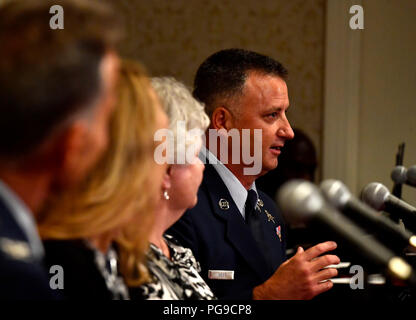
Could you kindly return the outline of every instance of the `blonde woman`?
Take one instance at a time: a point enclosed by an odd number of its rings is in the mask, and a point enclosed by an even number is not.
[[[44,241],[47,266],[60,265],[64,268],[64,297],[71,299],[129,299],[127,285],[136,285],[142,283],[146,278],[146,270],[140,269],[142,256],[148,246],[147,238],[153,219],[153,211],[152,204],[156,202],[155,194],[159,193],[166,166],[156,164],[152,156],[156,145],[153,138],[155,130],[167,127],[167,119],[144,71],[138,64],[124,61],[122,66],[119,80],[117,106],[111,120],[109,139],[109,149],[96,167],[89,175],[81,187],[74,190],[64,198],[53,200],[38,221],[40,234]],[[134,224],[134,232],[129,229]],[[113,247],[115,242],[118,252]]]
[[[198,273],[200,267],[190,249],[182,247],[172,236],[166,235],[165,231],[177,221],[187,209],[197,205],[197,192],[203,176],[204,165],[197,157],[202,144],[201,136],[209,125],[209,119],[200,103],[195,100],[185,86],[172,78],[152,78],[152,85],[159,97],[170,121],[170,131],[172,135],[172,144],[167,146],[175,146],[174,150],[168,148],[168,154],[174,155],[169,159],[175,162],[169,164],[163,179],[159,200],[155,210],[155,217],[154,226],[149,237],[150,246],[147,256],[147,266],[150,272],[152,280],[148,283],[138,287],[130,289],[132,299],[152,299],[173,300],[196,299],[215,299],[213,293]]]

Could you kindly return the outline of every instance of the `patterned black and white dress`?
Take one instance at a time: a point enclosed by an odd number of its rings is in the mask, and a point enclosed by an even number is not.
[[[130,299],[161,300],[209,300],[216,299],[213,293],[209,287],[199,274],[200,267],[191,250],[183,247],[171,236],[165,235],[165,239],[171,254],[171,259],[165,256],[159,248],[151,243],[147,255],[147,260],[148,268],[154,281],[135,288],[130,288]]]

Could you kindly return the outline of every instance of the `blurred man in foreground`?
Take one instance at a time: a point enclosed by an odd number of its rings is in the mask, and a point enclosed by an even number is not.
[[[50,289],[47,269],[43,267],[43,248],[36,229],[35,218],[47,199],[69,188],[81,180],[106,148],[108,120],[114,105],[114,90],[118,68],[118,58],[114,50],[117,41],[121,34],[119,23],[110,8],[97,2],[76,0],[32,1],[11,1],[0,8],[0,299],[46,299],[58,296]],[[49,11],[53,5],[61,5],[65,15],[65,28],[61,30],[50,30],[49,22],[52,16]]]

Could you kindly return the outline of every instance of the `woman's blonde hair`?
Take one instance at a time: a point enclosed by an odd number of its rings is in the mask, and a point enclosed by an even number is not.
[[[150,82],[144,70],[139,64],[128,61],[123,61],[120,74],[118,89],[117,105],[110,121],[109,146],[103,157],[80,186],[51,202],[45,212],[41,214],[38,222],[40,235],[44,239],[76,239],[107,235],[112,235],[117,232],[116,241],[119,247],[121,271],[128,285],[137,285],[148,279],[146,269],[141,270],[141,262],[148,245],[148,235],[153,223],[153,199],[159,192],[160,184],[151,182],[151,174],[155,164],[153,157],[155,145],[153,137],[157,125],[156,118],[157,99],[152,95]]]

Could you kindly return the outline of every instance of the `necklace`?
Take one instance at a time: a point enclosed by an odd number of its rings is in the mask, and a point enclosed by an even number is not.
[[[105,281],[107,288],[111,293],[113,297],[113,300],[129,300],[129,295],[128,290],[122,278],[118,274],[118,259],[116,251],[111,247],[108,250],[106,254],[104,254],[93,246],[88,242],[87,243],[88,247],[93,250],[95,258],[95,263],[97,267]]]

